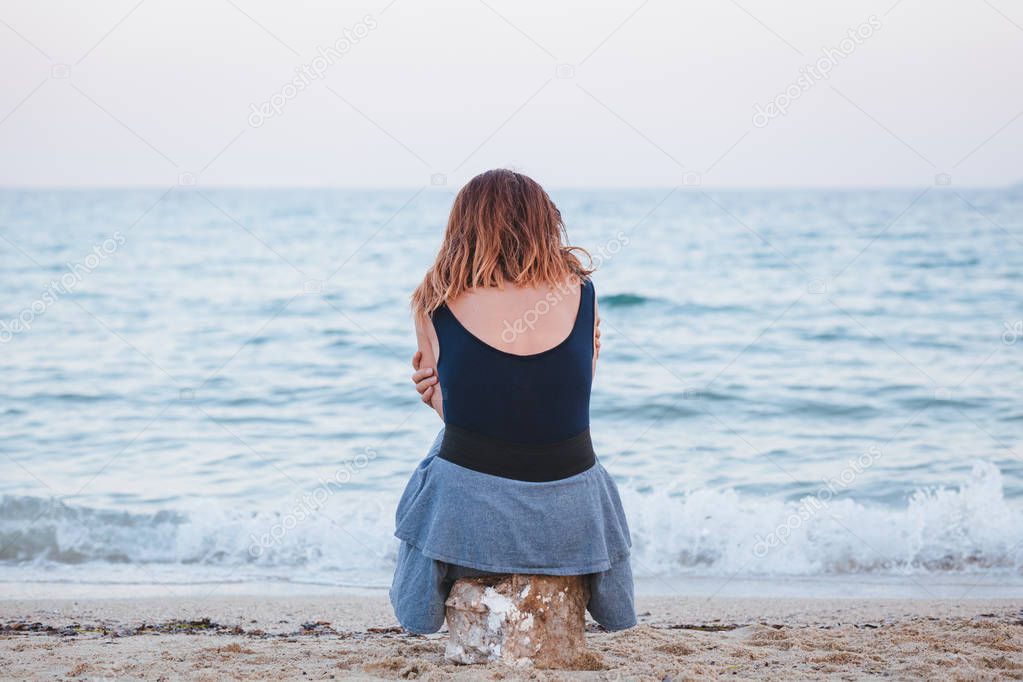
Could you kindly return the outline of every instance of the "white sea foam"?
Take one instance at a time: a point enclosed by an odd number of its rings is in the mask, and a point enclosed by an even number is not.
[[[863,504],[853,499],[832,500],[821,505],[740,495],[733,490],[697,490],[681,495],[621,490],[634,541],[633,567],[637,577],[686,574],[766,576],[806,576],[844,574],[944,574],[994,570],[1018,573],[1023,569],[1023,511],[1004,500],[1000,470],[988,462],[977,462],[968,478],[958,486],[917,491],[900,507]],[[335,496],[300,520],[293,517],[293,506],[243,512],[212,503],[155,513],[134,513],[71,506],[31,497],[4,497],[0,505],[0,576],[30,566],[45,567],[48,579],[68,579],[83,568],[108,566],[113,574],[135,565],[148,572],[188,581],[189,568],[230,568],[235,577],[254,576],[342,584],[352,575],[384,577],[392,568],[398,542],[392,537],[394,500],[377,493],[360,493],[356,500]],[[269,542],[259,543],[274,527],[284,530]]]
[[[821,502],[817,497],[793,502],[739,496],[735,491],[698,490],[680,497],[622,491],[634,541],[634,567],[638,575],[671,574],[687,568],[702,568],[715,573],[755,575],[814,575],[844,573],[869,573],[966,572],[989,568],[1019,570],[1023,564],[1023,511],[1005,501],[1000,470],[988,462],[976,462],[968,479],[958,487],[915,491],[904,506],[894,507],[863,504],[851,498]]]

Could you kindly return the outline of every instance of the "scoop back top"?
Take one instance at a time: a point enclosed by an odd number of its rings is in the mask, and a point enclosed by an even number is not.
[[[556,346],[535,354],[519,355],[500,350],[486,343],[465,328],[445,304],[434,312],[432,320],[441,347],[437,370],[444,403],[445,434],[450,446],[441,448],[441,456],[461,464],[468,463],[449,456],[459,438],[459,449],[475,460],[478,454],[499,456],[500,460],[513,459],[527,470],[490,472],[524,480],[552,480],[560,474],[571,475],[587,463],[577,457],[588,448],[592,460],[592,449],[589,445],[589,405],[592,371],[595,292],[591,281],[582,278],[579,305],[574,323],[568,336]],[[542,316],[542,306],[537,305],[516,321],[509,321],[505,328],[510,333],[529,333],[529,326]],[[553,463],[555,468],[546,472],[529,472],[534,466],[523,460]],[[486,466],[468,460],[469,468],[486,471]],[[544,305],[558,305],[556,299],[543,299]],[[559,460],[568,468],[557,469]],[[560,451],[569,451],[575,454],[562,456]],[[575,456],[574,464],[564,464]]]

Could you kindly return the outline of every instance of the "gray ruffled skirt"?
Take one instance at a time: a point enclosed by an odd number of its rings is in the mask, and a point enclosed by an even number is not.
[[[552,482],[524,482],[477,472],[436,457],[444,433],[442,428],[429,453],[414,472],[397,506],[395,535],[401,542],[389,598],[402,627],[416,633],[434,633],[444,624],[444,601],[457,578],[502,573],[589,576],[591,597],[587,607],[593,619],[610,631],[624,629],[636,625],[633,582],[629,558],[631,543],[627,522],[615,483],[599,462],[585,472]]]

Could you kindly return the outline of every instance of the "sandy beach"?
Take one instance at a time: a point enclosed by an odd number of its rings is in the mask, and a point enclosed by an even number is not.
[[[606,633],[589,623],[589,654],[574,670],[525,670],[496,666],[457,666],[443,661],[446,632],[424,637],[407,634],[398,629],[384,596],[336,596],[292,597],[230,596],[4,600],[0,602],[0,676],[4,679],[201,679],[329,679],[516,680],[857,679],[864,678],[986,680],[1023,678],[1023,613],[1020,600],[831,600],[640,597],[640,626],[626,632]]]

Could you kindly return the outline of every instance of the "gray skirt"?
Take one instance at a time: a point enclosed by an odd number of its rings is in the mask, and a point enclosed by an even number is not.
[[[414,472],[397,506],[395,535],[402,541],[389,597],[399,621],[407,630],[419,633],[437,632],[444,623],[444,603],[453,582],[461,577],[503,573],[562,575],[588,575],[591,595],[587,608],[593,618],[608,630],[617,630],[635,626],[634,591],[629,556],[631,540],[616,484],[600,463],[577,475],[551,482],[524,482],[477,472],[436,457],[444,433],[442,428],[429,453]]]

